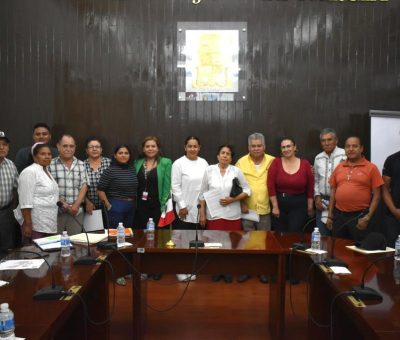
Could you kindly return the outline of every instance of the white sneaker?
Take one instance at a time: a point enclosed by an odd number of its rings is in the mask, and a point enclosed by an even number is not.
[[[178,274],[176,275],[178,280],[178,281],[183,282],[189,281],[189,280],[193,281],[196,280],[196,275],[184,274]]]

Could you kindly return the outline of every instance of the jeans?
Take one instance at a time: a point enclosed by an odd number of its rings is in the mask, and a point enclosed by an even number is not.
[[[125,227],[133,227],[133,223],[135,211],[135,202],[133,201],[122,200],[118,199],[110,198],[109,201],[112,205],[111,210],[107,211],[109,225],[106,227],[113,228],[117,228],[118,223],[122,222]]]

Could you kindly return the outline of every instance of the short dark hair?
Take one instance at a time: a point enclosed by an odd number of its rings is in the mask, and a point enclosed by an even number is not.
[[[48,130],[50,132],[51,132],[50,128],[46,123],[41,122],[37,123],[33,126],[33,133],[35,129],[40,128],[44,128]]]
[[[86,148],[91,141],[96,141],[100,143],[101,146],[102,144],[102,143],[101,139],[95,136],[89,136],[86,140],[85,142]]]
[[[219,154],[222,149],[223,148],[225,147],[229,149],[231,153],[232,159],[234,156],[234,151],[232,145],[228,144],[222,144],[224,145],[220,145],[218,148],[217,155]]]
[[[296,146],[296,143],[294,139],[291,137],[285,136],[280,139],[280,143],[281,143],[285,140],[288,140],[292,142],[294,146],[295,144]]]
[[[345,143],[346,143],[348,139],[353,138],[359,139],[358,140],[360,144],[360,146],[363,146],[363,143],[360,137],[358,136],[357,136],[354,135],[350,136],[346,138]]]

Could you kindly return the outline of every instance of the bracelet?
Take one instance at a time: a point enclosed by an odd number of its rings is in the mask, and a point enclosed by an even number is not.
[[[327,216],[327,219],[333,220],[333,217],[329,216]]]

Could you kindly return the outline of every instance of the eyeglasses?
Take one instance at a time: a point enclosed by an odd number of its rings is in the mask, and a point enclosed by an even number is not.
[[[93,146],[88,146],[88,149],[92,149],[90,150],[95,149],[101,149],[101,146],[99,145],[95,145]]]

